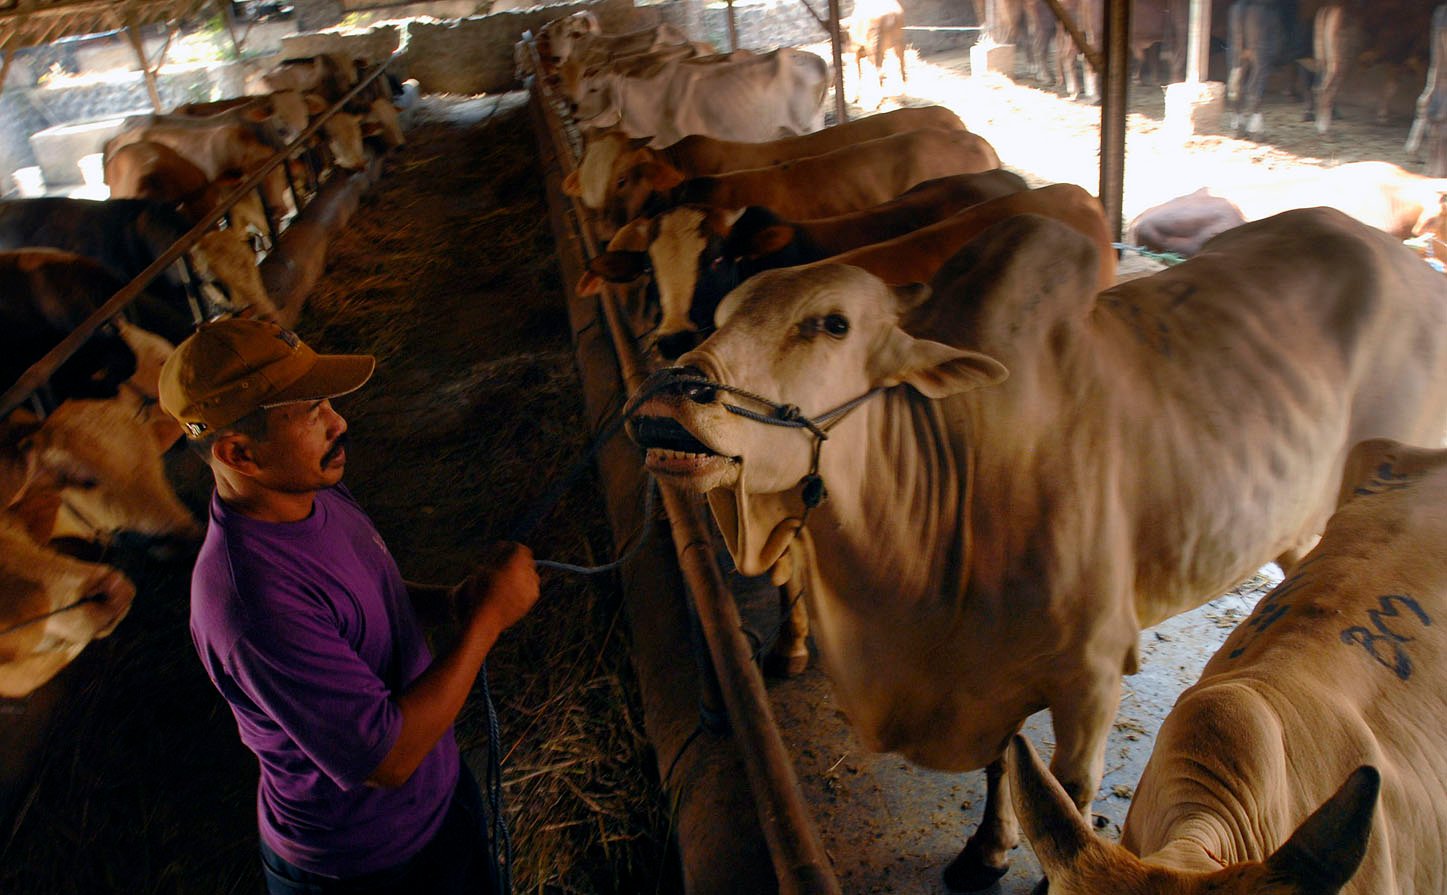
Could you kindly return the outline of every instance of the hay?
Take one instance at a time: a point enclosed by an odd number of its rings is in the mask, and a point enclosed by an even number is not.
[[[341,408],[352,424],[354,449],[347,480],[376,520],[408,577],[451,582],[465,574],[481,545],[504,536],[590,444],[526,110],[515,109],[460,129],[442,101],[434,99],[433,118],[415,131],[405,157],[416,168],[392,174],[332,254],[333,272],[313,297],[300,327],[305,337],[335,350],[364,350],[379,355],[378,380]],[[665,861],[667,829],[631,676],[620,599],[612,584],[547,572],[538,608],[499,643],[488,663],[503,734],[505,793],[515,845],[515,879],[518,892],[632,892],[656,890]],[[612,542],[590,468],[529,540],[537,556],[589,564],[611,559]],[[487,748],[485,719],[475,698],[458,721],[458,737],[469,763],[480,772]]]
[[[467,573],[480,546],[503,535],[588,444],[568,326],[526,112],[505,107],[494,117],[453,114],[470,100],[426,100],[405,148],[329,252],[329,267],[297,327],[308,343],[326,352],[365,351],[380,359],[374,382],[338,406],[352,427],[347,483],[369,511],[409,580],[453,582]],[[0,891],[12,895],[257,892],[261,887],[254,822],[256,763],[237,739],[234,720],[198,665],[187,630],[188,559],[163,564],[132,548],[118,557],[142,589],[131,614],[111,638],[93,645],[63,675],[77,684],[57,718],[30,805],[0,858]],[[614,584],[549,573],[536,611],[501,639],[488,663],[506,752],[505,793],[515,840],[515,891],[561,893],[677,892],[665,817],[627,658],[626,630]],[[545,520],[530,544],[539,557],[594,564],[611,558],[612,540],[590,471]],[[474,697],[456,726],[465,757],[482,780],[487,729]],[[188,452],[171,458],[189,504],[199,511],[208,493],[207,474]]]

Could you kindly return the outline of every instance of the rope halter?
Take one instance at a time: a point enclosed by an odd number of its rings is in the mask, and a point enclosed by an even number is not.
[[[761,412],[736,403],[719,402],[723,409],[738,416],[764,425],[807,430],[813,436],[810,470],[801,481],[805,515],[827,498],[827,490],[818,471],[822,444],[828,437],[828,430],[850,413],[879,393],[886,391],[885,387],[876,387],[812,418],[808,416],[796,405],[780,402],[746,389],[707,378],[691,367],[665,367],[650,375],[633,399],[625,416],[632,417],[646,400],[660,393],[671,392],[681,394],[698,404],[711,404],[718,400],[720,392],[730,394],[767,408],[769,412]]]

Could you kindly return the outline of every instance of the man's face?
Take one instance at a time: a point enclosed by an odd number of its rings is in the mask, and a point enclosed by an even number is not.
[[[346,421],[332,407],[328,398],[320,401],[284,405],[270,409],[266,437],[250,442],[251,456],[257,467],[256,481],[268,489],[289,493],[301,493],[319,490],[337,484],[343,476],[346,458]]]

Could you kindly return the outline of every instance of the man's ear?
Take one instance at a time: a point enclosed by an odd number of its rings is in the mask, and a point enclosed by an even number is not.
[[[217,435],[211,446],[211,459],[246,475],[253,475],[258,468],[254,458],[251,439],[245,435],[233,432]]]

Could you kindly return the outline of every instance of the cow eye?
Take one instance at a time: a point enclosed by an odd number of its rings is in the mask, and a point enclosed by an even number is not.
[[[836,338],[845,336],[848,333],[850,325],[848,319],[839,314],[830,314],[825,317],[823,321],[823,328],[826,333]]]
[[[626,176],[622,176],[624,177],[619,177],[615,185],[616,188],[620,190],[625,188],[628,182]]]

